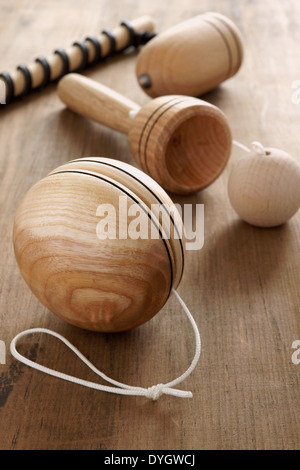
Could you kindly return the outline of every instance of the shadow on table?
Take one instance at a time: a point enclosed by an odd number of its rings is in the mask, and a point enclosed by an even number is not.
[[[283,275],[288,265],[288,258],[289,248],[293,242],[295,235],[295,228],[292,221],[276,228],[260,228],[252,226],[240,220],[235,220],[231,223],[222,227],[218,233],[205,240],[205,245],[203,249],[203,255],[206,259],[205,268],[205,279],[208,284],[216,285],[220,283],[223,287],[222,291],[225,295],[235,294],[247,290],[250,294],[267,287],[274,280]]]

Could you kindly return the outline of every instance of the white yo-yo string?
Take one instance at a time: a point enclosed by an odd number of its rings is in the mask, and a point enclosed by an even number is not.
[[[10,350],[13,357],[28,366],[52,376],[97,390],[124,395],[143,396],[156,401],[162,394],[171,395],[178,397],[189,398],[193,396],[191,392],[172,388],[177,385],[188,377],[195,368],[200,357],[201,351],[201,340],[199,331],[195,321],[189,310],[177,292],[173,288],[173,293],[181,305],[189,320],[193,328],[196,342],[195,354],[192,362],[188,369],[180,376],[171,382],[164,384],[159,384],[146,388],[127,385],[112,379],[98,369],[74,346],[65,338],[61,335],[51,330],[42,328],[35,328],[26,330],[15,336],[10,345]],[[92,371],[106,381],[116,386],[114,387],[108,386],[88,381],[48,368],[29,359],[19,353],[16,348],[16,344],[20,338],[33,333],[43,333],[51,335],[59,339],[75,353]]]
[[[264,155],[266,155],[266,152],[264,147],[261,143],[257,141],[253,141],[251,145],[252,145],[252,149],[259,154]]]
[[[251,144],[251,146],[252,150],[259,154],[264,155],[266,155],[266,151],[263,145],[258,141],[253,141]],[[251,153],[251,149],[246,146],[238,141],[234,140],[232,140],[233,145],[234,145],[240,148],[249,153]]]
[[[251,151],[250,149],[243,144],[235,140],[232,140],[233,145],[242,149],[245,151],[250,153]]]

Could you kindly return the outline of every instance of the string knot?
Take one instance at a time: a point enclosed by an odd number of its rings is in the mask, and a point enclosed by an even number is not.
[[[164,384],[157,384],[146,389],[145,397],[146,395],[146,397],[155,401],[156,400],[164,393]]]
[[[192,397],[192,392],[180,390],[172,388],[176,385],[186,379],[195,368],[200,356],[201,350],[201,338],[196,323],[187,307],[177,292],[173,289],[174,294],[178,300],[186,314],[193,328],[196,342],[196,348],[194,357],[188,369],[182,375],[170,382],[163,384],[159,384],[146,388],[130,386],[119,382],[109,377],[99,370],[74,346],[65,338],[58,333],[44,328],[35,328],[23,331],[15,336],[11,342],[10,347],[11,354],[18,360],[30,367],[55,377],[97,390],[124,395],[143,396],[156,401],[162,394],[185,398]],[[92,371],[106,381],[114,385],[114,387],[85,380],[54,370],[35,362],[28,358],[21,355],[16,349],[16,345],[19,339],[31,333],[45,333],[57,338],[73,351],[77,357],[81,359]]]

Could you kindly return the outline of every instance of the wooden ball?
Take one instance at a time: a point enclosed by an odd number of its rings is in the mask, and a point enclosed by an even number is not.
[[[237,213],[242,219],[250,224],[260,227],[274,227],[282,224],[289,220],[297,211],[300,205],[300,167],[296,160],[287,153],[281,150],[273,148],[265,148],[265,154],[254,152],[240,159],[234,166],[231,172],[228,183],[228,191],[231,204]]]
[[[114,160],[90,157],[73,161],[58,168],[33,186],[24,197],[16,213],[14,227],[14,249],[19,268],[27,284],[43,305],[59,317],[72,324],[88,330],[114,332],[133,328],[149,320],[160,310],[167,300],[173,287],[179,284],[183,272],[184,258],[183,240],[175,237],[175,230],[182,230],[180,216],[171,219],[175,229],[167,240],[162,237],[164,223],[151,212],[151,204],[172,204],[171,200],[158,184],[142,172],[131,166]],[[119,199],[121,195],[129,208],[134,204],[140,204],[157,236],[153,238],[143,239],[122,238],[117,235],[127,227],[128,220],[122,218],[119,211]],[[100,204],[109,204],[116,208],[115,219],[117,230],[116,238],[98,239],[97,226],[100,220],[97,211]],[[115,217],[109,213],[108,217]]]

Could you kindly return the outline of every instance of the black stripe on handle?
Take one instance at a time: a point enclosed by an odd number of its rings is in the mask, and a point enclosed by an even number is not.
[[[1,78],[5,81],[6,85],[6,94],[5,103],[0,103],[4,105],[7,104],[8,104],[13,100],[14,96],[14,83],[9,73],[5,72],[2,72],[0,75]]]
[[[90,35],[85,38],[85,41],[90,41],[92,44],[94,48],[95,54],[93,61],[89,64],[92,65],[97,63],[101,60],[102,54],[101,44],[100,43],[96,36],[94,36]]]
[[[64,49],[61,48],[54,50],[54,54],[58,54],[60,56],[62,63],[62,70],[60,75],[58,76],[56,80],[58,80],[69,72],[69,59],[67,54]]]
[[[50,83],[51,70],[48,62],[44,56],[40,56],[35,59],[35,62],[39,63],[42,66],[43,70],[43,75],[44,73],[43,79],[41,84],[37,89],[37,90],[41,90],[42,89]]]
[[[123,50],[130,46],[134,45],[135,37],[135,31],[133,26],[131,22],[127,20],[124,20],[120,25],[126,28],[128,32],[129,36],[129,40],[127,45],[125,46]]]
[[[84,41],[77,41],[73,43],[73,46],[76,46],[81,50],[82,58],[81,62],[79,66],[75,72],[81,71],[82,70],[87,67],[88,63],[88,48]]]
[[[109,58],[116,53],[116,40],[114,35],[110,29],[106,29],[102,31],[102,34],[106,35],[108,37],[110,45],[109,50],[105,57],[105,58]]]
[[[31,74],[27,66],[23,64],[22,64],[17,67],[17,70],[19,70],[23,73],[25,81],[25,86],[22,93],[18,96],[18,98],[22,98],[26,96],[26,95],[30,93],[32,86],[32,79]]]
[[[145,44],[157,34],[153,33],[149,33],[145,31],[135,32],[131,22],[125,19],[120,25],[128,29],[129,39],[127,44],[121,51],[117,51],[117,42],[113,32],[109,29],[103,29],[102,34],[106,35],[109,40],[109,50],[105,57],[102,57],[102,49],[101,44],[96,36],[87,36],[84,41],[76,41],[73,45],[80,48],[82,55],[82,60],[80,66],[76,71],[81,70],[86,67],[97,63],[112,56],[117,52],[121,52],[131,46],[138,47]],[[14,81],[8,72],[1,72],[0,76],[6,84],[6,93],[5,104],[9,104],[15,98],[15,88]],[[42,65],[44,74],[41,85],[35,88],[35,90],[39,90],[48,85],[51,81],[51,68],[46,58],[41,56],[34,60]],[[25,88],[17,98],[22,98],[32,91],[32,77],[29,69],[26,65],[22,64],[16,68],[23,73],[25,81]],[[60,48],[52,52],[59,55],[62,63],[62,67],[60,75],[53,81],[56,82],[65,75],[70,72],[70,63],[69,58],[65,50]],[[89,65],[88,62],[88,48],[85,41],[89,41],[93,44],[95,52],[94,58]]]

